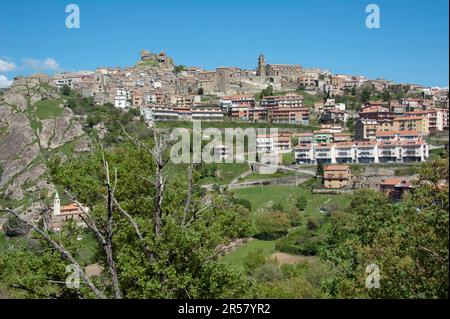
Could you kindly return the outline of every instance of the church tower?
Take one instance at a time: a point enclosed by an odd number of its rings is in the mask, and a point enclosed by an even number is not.
[[[56,190],[55,198],[54,196],[53,213],[55,215],[59,215],[61,214],[60,207],[60,200],[58,192]]]
[[[257,76],[265,77],[266,75],[265,69],[266,65],[265,58],[263,54],[260,54],[258,59],[258,63]]]

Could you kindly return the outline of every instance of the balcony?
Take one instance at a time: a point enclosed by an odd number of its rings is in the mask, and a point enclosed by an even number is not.
[[[352,156],[351,152],[338,152],[337,155],[337,157],[352,157]]]
[[[329,158],[332,156],[328,153],[317,153],[316,156],[318,158]]]

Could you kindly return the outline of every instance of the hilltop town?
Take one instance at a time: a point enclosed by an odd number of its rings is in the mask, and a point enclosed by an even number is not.
[[[448,192],[449,89],[339,74],[317,68],[305,68],[298,64],[270,64],[262,53],[255,61],[255,68],[221,67],[211,70],[177,64],[166,52],[154,53],[142,49],[135,66],[122,68],[99,67],[94,71],[77,71],[16,77],[10,87],[0,92],[0,258],[8,271],[0,271],[0,295],[34,298],[71,297],[74,292],[63,285],[48,284],[48,278],[61,281],[66,266],[59,256],[76,256],[70,260],[85,271],[84,281],[91,287],[79,295],[90,298],[223,298],[234,297],[255,298],[404,297],[404,290],[397,291],[396,282],[404,279],[408,297],[441,296],[446,294],[448,283],[440,263],[449,253],[442,236],[448,237],[448,202],[443,199]],[[171,128],[184,128],[190,133],[199,121],[204,128],[277,128],[276,132],[257,132],[255,144],[258,160],[253,162],[244,156],[243,162],[226,162],[234,155],[228,144],[216,145],[213,150],[217,163],[177,164],[163,158],[169,144],[161,143]],[[386,278],[394,278],[385,290],[351,290],[359,285],[367,265],[372,263],[373,255],[384,268]],[[35,281],[33,271],[23,276],[31,282],[17,288],[14,263],[24,259],[48,265],[44,255],[62,274],[49,271]],[[43,234],[64,238],[64,246],[44,237],[37,247],[50,243],[59,253],[25,248],[36,243],[29,230],[34,226]],[[407,268],[411,275],[403,276],[403,267],[421,267],[419,260],[426,259],[429,266],[422,276],[440,283],[416,289],[416,268]],[[341,262],[350,258],[346,248],[358,253],[358,270],[351,266],[340,272]],[[424,256],[411,237],[439,253]],[[262,161],[273,158],[278,169],[274,172]],[[338,288],[322,285],[327,279]],[[24,255],[16,256],[14,247]],[[442,225],[447,231],[436,231]]]
[[[382,79],[371,80],[361,76],[336,74],[317,68],[304,68],[298,64],[269,64],[262,53],[257,60],[255,69],[249,70],[233,67],[218,67],[214,70],[205,70],[197,67],[177,66],[165,52],[155,53],[141,49],[140,59],[135,66],[121,69],[101,67],[92,72],[67,72],[54,75],[51,79],[58,88],[69,87],[81,93],[82,97],[91,98],[96,105],[109,103],[120,109],[136,109],[149,123],[173,121],[199,120],[206,121],[235,121],[243,123],[269,123],[316,127],[309,132],[291,133],[286,146],[279,143],[279,152],[295,151],[296,164],[336,163],[397,163],[426,160],[430,155],[426,139],[429,135],[448,131],[448,113],[449,101],[448,88],[426,87],[415,84],[404,84]],[[260,149],[265,147],[260,140]]]

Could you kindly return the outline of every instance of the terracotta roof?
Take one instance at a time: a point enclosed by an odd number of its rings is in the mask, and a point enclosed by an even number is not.
[[[372,147],[378,144],[378,142],[374,141],[371,141],[367,142],[358,142],[355,144],[359,147]]]
[[[392,135],[399,134],[399,131],[377,131],[376,134],[376,136],[387,136]]]
[[[409,181],[404,179],[398,178],[387,178],[389,179],[382,180],[380,184],[381,185],[385,186],[404,187],[408,188],[412,187],[412,183]]]
[[[78,205],[75,203],[71,203],[71,204],[63,206],[62,206],[60,210],[63,211],[72,210],[76,210],[78,209]]]
[[[335,145],[337,148],[344,147],[350,147],[354,145],[356,143],[352,142],[338,142],[340,143],[336,143]]]

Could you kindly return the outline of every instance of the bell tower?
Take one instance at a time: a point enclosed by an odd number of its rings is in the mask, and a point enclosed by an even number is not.
[[[57,190],[54,198],[53,211],[53,215],[59,215],[61,214],[60,207],[60,199]]]
[[[265,77],[266,76],[265,72],[265,68],[266,64],[264,55],[262,54],[260,54],[258,59],[258,63],[257,76]]]

